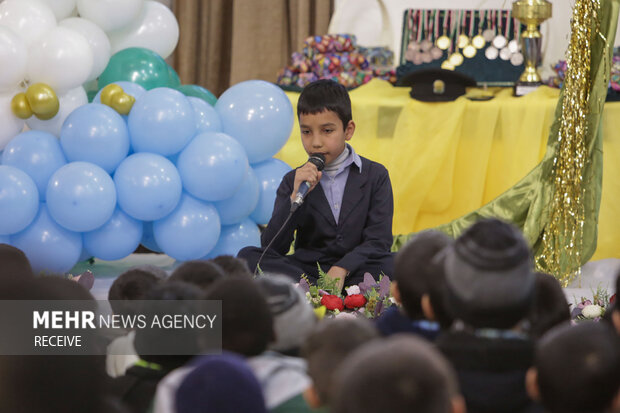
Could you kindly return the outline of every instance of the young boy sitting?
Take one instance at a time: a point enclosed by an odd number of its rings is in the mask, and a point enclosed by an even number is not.
[[[319,80],[307,86],[299,98],[297,110],[301,132],[302,144],[308,155],[321,154],[324,158],[325,170],[319,171],[313,163],[309,162],[285,175],[278,189],[273,213],[269,223],[261,238],[262,248],[249,247],[240,251],[239,256],[246,259],[252,271],[258,264],[263,271],[288,275],[297,281],[304,272],[312,282],[318,278],[317,263],[331,277],[347,285],[357,284],[363,280],[363,274],[368,272],[377,277],[382,272],[391,277],[393,266],[393,257],[390,251],[392,240],[393,195],[389,176],[385,166],[359,156],[347,142],[352,138],[356,126],[352,119],[350,98],[344,87],[330,80]],[[304,202],[287,221],[294,200],[303,182],[307,182],[311,186]],[[295,237],[295,252],[291,255],[286,255]],[[265,251],[265,247],[273,241],[271,247]],[[260,256],[264,252],[262,260],[258,263]]]

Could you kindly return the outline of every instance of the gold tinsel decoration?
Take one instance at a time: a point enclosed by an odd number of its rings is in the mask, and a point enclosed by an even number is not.
[[[580,275],[583,230],[585,221],[584,204],[584,170],[589,157],[586,145],[588,106],[591,88],[591,79],[590,75],[592,34],[598,32],[600,0],[577,0],[574,5],[570,43],[567,53],[567,69],[565,77],[560,125],[557,141],[558,148],[553,164],[554,191],[550,206],[549,219],[544,229],[542,240],[542,251],[536,258],[537,266],[551,273],[566,287],[576,276]]]

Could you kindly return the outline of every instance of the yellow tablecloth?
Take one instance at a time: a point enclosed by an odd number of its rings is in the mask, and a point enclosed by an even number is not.
[[[543,87],[525,97],[514,98],[510,89],[498,89],[494,100],[483,102],[474,102],[462,97],[453,102],[443,103],[422,103],[409,98],[409,88],[395,88],[385,81],[375,80],[351,92],[353,118],[357,127],[351,143],[359,154],[384,164],[390,172],[394,194],[395,208],[393,234],[404,234],[436,226],[450,221],[487,203],[509,188],[525,175],[542,159],[559,94],[559,90]],[[598,248],[593,259],[620,258],[620,221],[616,222],[620,208],[620,103],[606,103],[603,120],[604,150],[603,190],[599,220]],[[299,166],[308,159],[300,142],[299,126],[296,120],[292,134],[285,146],[276,156],[292,166]],[[299,94],[287,93],[295,109]]]

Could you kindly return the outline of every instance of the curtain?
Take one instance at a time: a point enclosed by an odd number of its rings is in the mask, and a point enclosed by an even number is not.
[[[206,88],[218,96],[231,85],[250,79],[260,79],[275,82],[279,69],[288,64],[293,51],[301,50],[305,37],[326,33],[333,8],[333,0],[176,0],[173,4],[173,10],[179,22],[180,28],[180,40],[174,55],[174,66],[180,77],[183,84],[197,84]]]

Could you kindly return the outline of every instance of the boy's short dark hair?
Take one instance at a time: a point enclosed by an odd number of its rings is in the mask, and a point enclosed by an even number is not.
[[[273,318],[265,296],[253,280],[237,277],[220,279],[214,283],[206,294],[205,300],[222,300],[222,349],[248,357],[259,355],[267,349],[268,344],[274,340]]]
[[[551,413],[574,413],[606,411],[610,407],[620,388],[620,339],[605,323],[583,322],[576,326],[565,325],[554,329],[541,339],[536,352],[535,361],[539,391],[543,407]]]
[[[330,111],[336,113],[342,122],[344,130],[352,119],[351,103],[349,95],[345,87],[332,80],[326,79],[322,79],[311,83],[304,88],[299,98],[297,108],[297,115],[316,114],[326,111]]]
[[[229,255],[221,255],[210,260],[221,268],[226,276],[239,276],[252,278],[252,274],[245,259],[240,258]]]
[[[183,281],[197,286],[206,292],[214,282],[224,277],[224,272],[217,264],[204,260],[191,260],[183,263],[175,269],[167,281]]]
[[[570,321],[570,311],[569,306],[562,288],[559,282],[552,275],[541,273],[536,273],[535,290],[533,303],[529,317],[531,326],[531,335],[535,338],[540,338],[548,331],[559,324]]]
[[[318,324],[302,346],[301,353],[308,363],[308,374],[312,380],[319,399],[323,406],[329,406],[335,395],[333,386],[336,372],[340,369],[345,358],[357,348],[380,336],[373,324],[365,319],[335,319],[324,321]]]
[[[402,305],[409,318],[415,320],[424,318],[421,306],[422,295],[429,294],[430,281],[436,277],[437,265],[432,265],[433,257],[441,250],[450,243],[451,239],[440,231],[429,230],[417,234],[400,250],[395,259],[394,277],[400,294]]]
[[[0,280],[13,278],[15,279],[32,278],[33,274],[30,263],[23,251],[11,245],[0,243]]]
[[[108,293],[108,297],[112,310],[116,314],[125,314],[126,309],[121,302],[127,300],[144,300],[151,288],[158,284],[159,280],[154,274],[144,270],[135,269],[131,269],[121,274],[112,284]]]
[[[408,335],[396,335],[387,339],[365,345],[353,352],[347,359],[337,376],[335,398],[331,411],[335,413],[364,413],[377,412],[404,413],[408,412],[447,413],[452,412],[452,400],[459,395],[456,376],[452,368],[439,352],[423,339]]]

